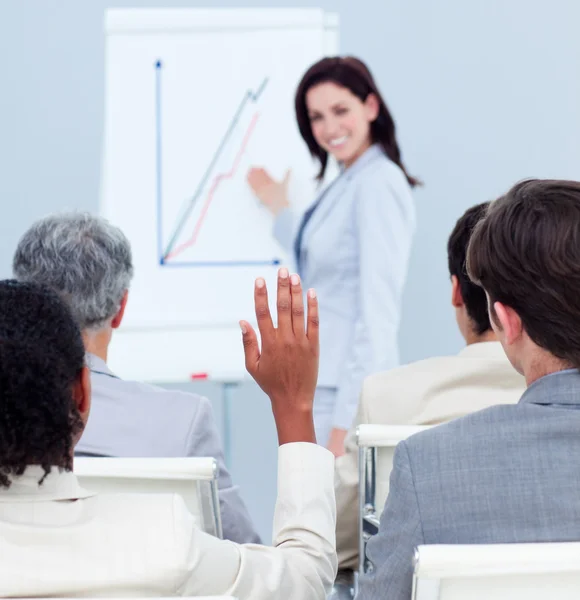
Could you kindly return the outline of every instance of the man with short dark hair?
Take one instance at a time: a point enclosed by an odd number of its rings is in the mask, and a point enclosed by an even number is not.
[[[357,417],[347,437],[345,456],[336,459],[337,545],[340,569],[357,569],[359,548],[358,499],[358,448],[356,442],[356,429],[360,423],[399,425],[427,425],[440,423],[496,404],[517,402],[525,388],[525,381],[511,366],[491,327],[487,310],[487,302],[484,291],[470,281],[465,269],[466,251],[472,231],[487,210],[489,202],[470,207],[457,222],[449,238],[447,252],[452,291],[451,298],[458,326],[466,345],[457,355],[434,357],[372,375],[364,381]]]
[[[407,600],[411,599],[414,547],[424,544],[455,544],[580,541],[580,461],[580,451],[580,183],[571,181],[532,180],[519,183],[493,204],[476,227],[469,243],[467,265],[471,279],[481,285],[487,296],[492,326],[512,365],[525,377],[527,388],[517,405],[494,406],[419,434],[397,445],[389,494],[381,519],[379,533],[368,543],[367,554],[375,569],[361,578],[360,600],[382,599]]]

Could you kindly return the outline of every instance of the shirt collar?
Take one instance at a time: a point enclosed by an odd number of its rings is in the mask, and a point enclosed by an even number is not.
[[[508,360],[501,344],[499,341],[488,341],[484,342],[479,342],[470,344],[465,347],[457,354],[462,357],[475,358],[483,358],[501,360]]]
[[[377,144],[374,144],[365,151],[350,167],[346,168],[341,164],[341,171],[347,179],[351,178],[368,164],[378,158],[386,156],[381,146]]]
[[[90,353],[86,353],[86,362],[91,372],[94,373],[106,375],[110,377],[117,378],[117,377],[108,367],[106,363],[102,359],[95,355]]]
[[[548,405],[580,405],[580,371],[576,369],[567,369],[547,375],[537,380],[528,387],[519,402],[524,403]]]
[[[38,465],[33,465],[26,468],[22,475],[11,477],[11,485],[7,488],[0,488],[0,502],[39,502],[82,499],[96,495],[82,488],[73,472],[64,470],[54,466],[39,486],[39,482],[45,475],[44,469]]]

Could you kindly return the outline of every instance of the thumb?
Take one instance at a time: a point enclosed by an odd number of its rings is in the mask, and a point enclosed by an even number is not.
[[[244,351],[246,368],[249,374],[253,376],[256,371],[260,357],[260,353],[258,343],[257,336],[254,330],[248,322],[244,321],[240,321],[240,327],[242,331],[242,340]]]

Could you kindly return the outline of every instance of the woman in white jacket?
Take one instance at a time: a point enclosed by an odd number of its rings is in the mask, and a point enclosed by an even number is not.
[[[314,291],[307,293],[307,318],[305,327],[302,289],[298,277],[281,268],[278,283],[279,308],[276,329],[271,322],[264,279],[257,280],[255,294],[256,313],[262,343],[260,350],[255,332],[245,320],[241,324],[247,369],[271,400],[279,438],[278,502],[275,514],[273,547],[224,541],[201,531],[178,494],[98,494],[82,488],[73,471],[73,450],[90,416],[90,381],[81,334],[69,309],[54,292],[37,284],[0,281],[0,557],[0,597],[114,597],[231,595],[242,600],[325,600],[336,574],[334,474],[333,454],[315,444],[312,408],[318,368],[318,307]]]

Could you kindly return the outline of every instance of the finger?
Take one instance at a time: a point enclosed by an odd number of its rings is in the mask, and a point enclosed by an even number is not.
[[[257,369],[260,357],[260,352],[256,333],[249,323],[245,321],[240,321],[240,327],[242,331],[242,338],[245,360],[245,365],[248,372],[253,376]]]
[[[248,182],[252,182],[256,184],[260,183],[262,179],[263,180],[265,172],[263,168],[257,167],[253,167],[248,170],[247,177]]]
[[[302,340],[305,336],[304,309],[304,305],[302,289],[300,278],[297,274],[293,274],[290,278],[291,286],[291,301],[292,305],[291,310],[293,331],[296,338]]]
[[[307,337],[312,343],[317,352],[319,348],[319,318],[318,301],[316,293],[314,289],[309,289],[307,295],[308,312],[307,319]]]
[[[269,307],[267,290],[265,280],[262,278],[258,278],[255,283],[254,296],[255,310],[258,326],[262,340],[270,338],[273,335],[274,329]]]
[[[278,330],[284,335],[292,335],[292,329],[291,303],[290,280],[287,268],[283,267],[279,269],[278,276],[277,304],[278,322]]]

